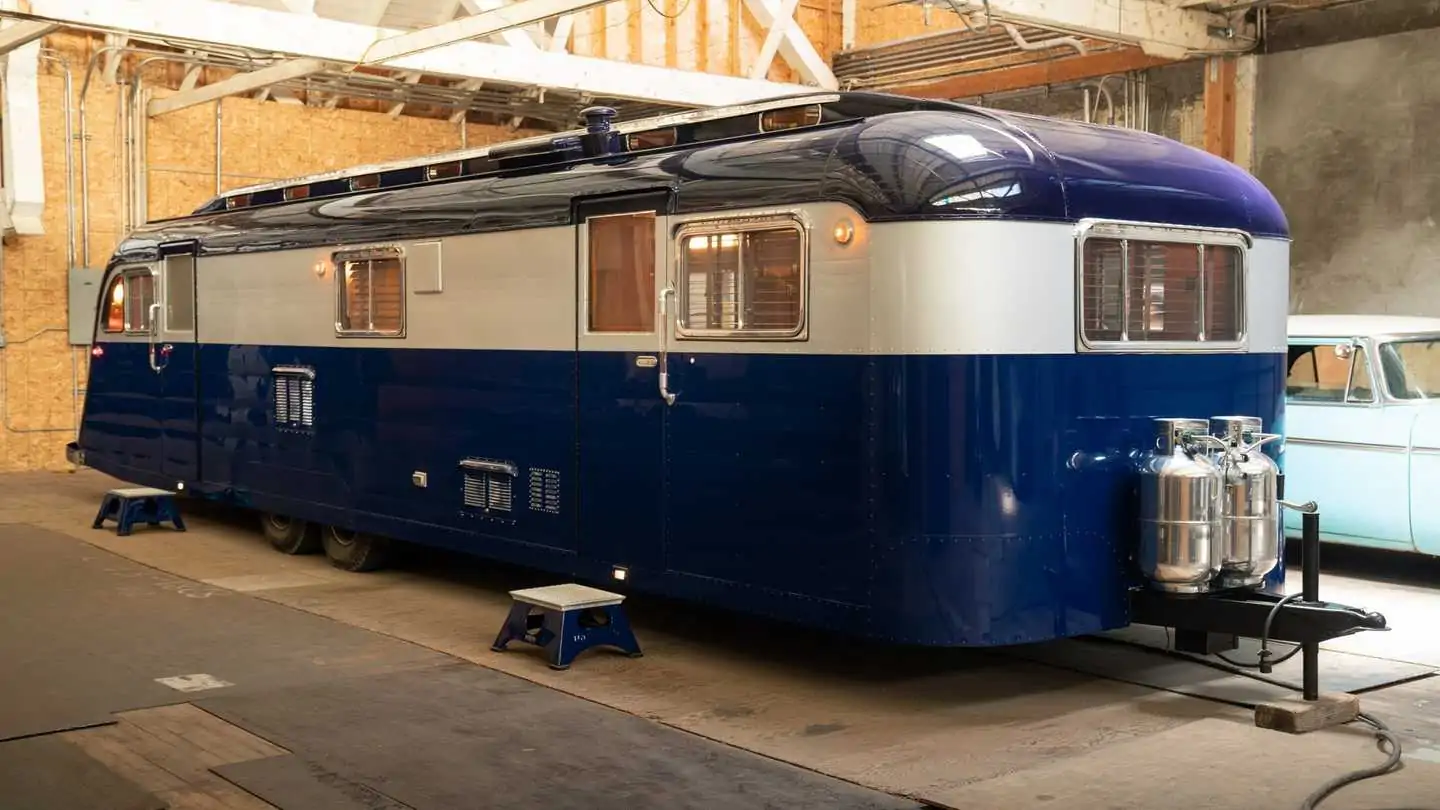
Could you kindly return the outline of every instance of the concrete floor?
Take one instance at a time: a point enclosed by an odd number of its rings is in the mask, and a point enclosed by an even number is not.
[[[89,470],[71,474],[0,475],[0,521],[48,528],[206,587],[240,592],[414,643],[672,727],[850,782],[943,807],[1147,808],[1193,802],[1218,810],[1295,806],[1328,776],[1381,762],[1371,737],[1352,727],[1296,737],[1255,729],[1246,709],[1084,674],[998,652],[904,651],[838,642],[819,635],[641,597],[627,603],[647,657],[635,660],[602,652],[587,654],[569,672],[555,673],[523,646],[499,655],[488,648],[510,602],[506,590],[554,580],[445,555],[418,553],[397,569],[357,576],[333,569],[322,556],[288,557],[270,550],[249,515],[197,505],[187,512],[188,534],[143,530],[128,538],[88,528],[103,491],[116,483]],[[1363,701],[1405,735],[1407,767],[1398,773],[1346,788],[1324,803],[1323,808],[1440,808],[1440,677],[1367,694]],[[1323,596],[1386,611],[1397,631],[1337,641],[1336,648],[1440,666],[1440,638],[1432,632],[1440,591],[1417,584],[1394,586],[1366,577],[1325,577]]]

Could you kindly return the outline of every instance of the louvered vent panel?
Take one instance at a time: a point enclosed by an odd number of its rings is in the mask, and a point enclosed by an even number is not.
[[[560,502],[559,471],[539,468],[531,468],[529,476],[529,507],[531,511],[542,512],[556,514],[560,513]]]
[[[486,475],[482,473],[466,473],[464,477],[463,496],[464,505],[472,508],[485,508],[486,502]]]
[[[276,426],[285,429],[312,429],[315,425],[315,408],[314,404],[315,384],[313,369],[294,367],[277,367],[273,372],[274,419]]]
[[[463,478],[462,491],[463,504],[467,508],[490,512],[509,512],[513,510],[513,483],[518,470],[512,463],[473,459],[466,459],[460,463]]]
[[[490,509],[504,511],[511,511],[513,502],[512,483],[512,476],[492,473],[489,477],[489,483],[486,506]]]

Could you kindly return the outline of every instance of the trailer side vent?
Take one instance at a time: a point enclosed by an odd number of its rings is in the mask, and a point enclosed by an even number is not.
[[[272,369],[274,419],[276,427],[286,430],[310,430],[314,428],[314,402],[315,372],[312,368],[289,366],[278,366]]]
[[[539,468],[532,468],[529,473],[529,507],[531,511],[560,514],[560,477],[558,471]]]
[[[518,473],[517,467],[512,463],[480,459],[466,459],[459,462],[463,475],[462,495],[465,507],[486,512],[510,512],[513,507],[513,482]]]

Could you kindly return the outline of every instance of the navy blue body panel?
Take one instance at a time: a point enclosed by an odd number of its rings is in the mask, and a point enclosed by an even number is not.
[[[919,356],[703,355],[676,352],[671,355],[673,408],[659,400],[654,368],[638,368],[633,354],[206,346],[200,352],[202,478],[186,485],[236,503],[604,581],[615,564],[630,568],[629,587],[836,630],[924,645],[1001,645],[1088,633],[1128,624],[1126,589],[1139,581],[1129,559],[1136,535],[1132,452],[1150,443],[1153,417],[1254,413],[1269,426],[1282,425],[1284,354]],[[105,343],[93,366],[81,441],[88,465],[141,484],[174,486],[152,449],[159,424],[136,419],[145,397],[131,394],[141,373],[151,375],[143,343]],[[272,427],[269,368],[292,363],[316,368],[315,430],[289,433]],[[501,459],[518,465],[513,513],[488,517],[462,507],[461,458]],[[557,473],[558,500],[530,487],[532,470]],[[411,483],[416,470],[428,473],[428,487]]]

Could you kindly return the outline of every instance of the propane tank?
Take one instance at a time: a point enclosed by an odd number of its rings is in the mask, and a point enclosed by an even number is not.
[[[1155,420],[1156,434],[1155,449],[1142,459],[1140,489],[1141,527],[1139,565],[1153,588],[1176,593],[1202,593],[1208,591],[1219,570],[1216,552],[1222,525],[1218,514],[1223,481],[1221,474],[1205,447],[1208,424],[1204,419],[1163,418]]]
[[[1223,527],[1220,537],[1218,559],[1220,566],[1219,587],[1227,589],[1257,587],[1279,563],[1282,547],[1281,515],[1278,500],[1279,466],[1259,448],[1279,436],[1261,434],[1262,420],[1256,417],[1240,416],[1213,417],[1211,421],[1215,436],[1227,446],[1215,456],[1224,480],[1220,515]]]

